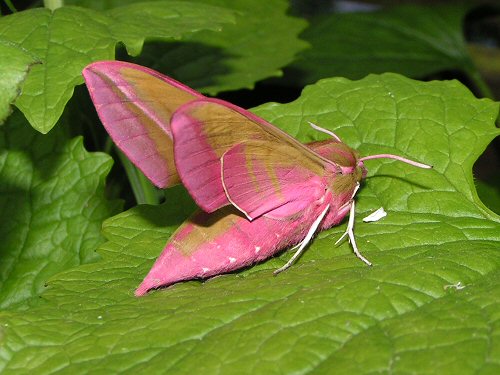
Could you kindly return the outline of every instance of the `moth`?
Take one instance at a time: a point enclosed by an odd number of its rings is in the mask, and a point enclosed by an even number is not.
[[[349,219],[346,232],[339,241],[347,235],[356,255],[367,264],[372,265],[358,250],[353,232],[355,203],[354,198],[367,171],[363,161],[379,158],[393,158],[424,169],[430,166],[390,154],[383,154],[360,157],[357,151],[344,144],[334,133],[311,124],[315,129],[329,134],[331,139],[305,145],[258,116],[228,102],[207,97],[176,81],[153,70],[129,63],[116,61],[102,61],[88,65],[83,71],[83,76],[100,119],[114,142],[125,154],[157,187],[162,188],[182,183],[201,209],[179,227],[171,237],[150,271],[135,292],[136,296],[145,295],[149,290],[186,280],[198,278],[202,279],[238,269],[269,258],[287,247],[295,246],[296,251],[289,261],[274,273],[284,271],[299,257],[316,232],[338,225],[349,213]]]

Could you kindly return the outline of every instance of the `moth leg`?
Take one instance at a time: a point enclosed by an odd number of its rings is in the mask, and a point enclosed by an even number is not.
[[[303,241],[299,242],[298,244],[287,250],[285,251],[289,252],[287,251],[292,251],[296,249],[301,246]]]
[[[312,237],[316,231],[331,205],[327,205],[325,209],[322,212],[315,220],[311,226],[304,239],[298,244],[298,249],[285,265],[274,271],[273,274],[276,275],[281,272],[289,268],[295,261],[303,252],[307,244],[311,241]]]
[[[354,203],[354,198],[356,194],[360,187],[360,183],[358,182],[355,187],[352,194],[351,199],[339,208],[339,212],[346,208],[350,206],[349,222],[348,226],[346,230],[340,238],[336,241],[334,245],[337,245],[345,236],[349,234],[349,226],[351,222],[351,217],[355,216],[354,215],[353,207]],[[352,222],[352,229],[353,231],[354,222]]]
[[[335,246],[347,235],[352,246],[354,251],[355,255],[365,263],[370,266],[373,264],[365,258],[359,251],[355,240],[354,231],[355,204],[355,200],[352,200],[350,209],[348,225],[346,230],[344,234],[336,241]]]

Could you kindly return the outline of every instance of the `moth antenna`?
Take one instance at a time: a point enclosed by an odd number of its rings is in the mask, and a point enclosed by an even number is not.
[[[314,221],[304,239],[300,242],[298,250],[294,254],[285,265],[274,271],[273,274],[276,275],[281,272],[289,268],[295,261],[303,252],[307,244],[311,241],[312,237],[316,231],[320,224],[330,207],[329,203],[319,216]]]
[[[334,133],[317,125],[313,123],[308,121],[309,125],[314,129],[321,132],[325,133],[329,135],[339,142],[342,142],[340,138]]]
[[[363,157],[358,160],[362,162],[366,160],[384,158],[388,158],[397,160],[411,165],[417,167],[421,168],[430,169],[434,167],[432,166],[414,161],[397,155],[389,154],[378,154],[376,155],[372,155]]]

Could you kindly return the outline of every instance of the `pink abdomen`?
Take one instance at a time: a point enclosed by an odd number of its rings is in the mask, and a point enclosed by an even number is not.
[[[250,222],[235,209],[229,205],[211,214],[199,211],[179,227],[170,239],[163,251],[148,274],[135,292],[137,296],[143,295],[150,289],[169,285],[179,281],[197,278],[205,278],[241,268],[263,260],[272,256],[281,250],[302,240],[314,219],[312,212],[308,216],[304,211],[304,217],[298,220],[277,220],[262,216]]]

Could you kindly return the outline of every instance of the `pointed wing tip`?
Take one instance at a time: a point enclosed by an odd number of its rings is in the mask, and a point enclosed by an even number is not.
[[[112,68],[122,68],[126,66],[140,70],[141,69],[146,69],[135,64],[123,61],[115,60],[101,60],[99,61],[95,61],[87,65],[83,68],[82,73],[84,77],[87,75],[96,74],[100,72],[112,70]]]
[[[159,287],[163,285],[158,278],[151,277],[151,269],[149,272],[137,288],[134,293],[135,297],[140,297],[146,295],[149,291]]]
[[[101,70],[101,67],[104,63],[104,65],[108,65],[113,63],[117,61],[114,60],[103,60],[99,61],[95,61],[85,66],[82,71],[84,75],[89,72],[94,72],[97,70]]]
[[[138,288],[134,293],[135,297],[140,297],[144,296],[147,292],[147,290],[143,290]]]
[[[148,285],[144,285],[146,284],[144,280],[135,291],[134,294],[137,297],[145,296],[152,287]]]
[[[95,73],[94,72],[91,65],[93,65],[91,64],[89,65],[88,65],[82,70],[82,74],[84,78],[84,79],[87,83]]]
[[[215,200],[213,196],[207,197],[209,196],[204,195],[200,197],[199,192],[190,185],[189,182],[181,181],[184,185],[189,194],[193,199],[198,207],[202,210],[207,213],[212,213],[216,211],[221,208],[230,204],[225,195],[222,197],[215,198]],[[207,200],[210,199],[210,201]]]
[[[92,84],[92,82],[96,80],[98,76],[105,72],[110,70],[110,65],[117,61],[96,61],[84,67],[82,71],[82,75],[84,79],[87,84]]]

